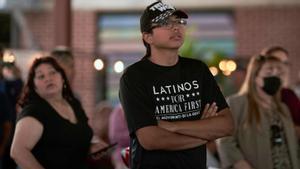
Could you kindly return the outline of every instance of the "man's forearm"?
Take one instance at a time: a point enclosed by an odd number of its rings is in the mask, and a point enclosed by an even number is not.
[[[175,131],[174,132],[182,134],[207,140],[213,140],[222,137],[230,135],[232,135],[233,129],[234,128],[231,113],[227,108],[221,111],[220,111],[218,116],[206,118],[204,119],[192,121],[186,121],[170,122],[174,125],[171,130]]]
[[[207,141],[203,139],[198,138],[180,134],[171,132],[157,126],[149,126],[139,129],[136,133],[136,134],[140,143],[145,149],[150,150],[167,150],[171,151],[182,150],[196,147],[207,143]]]

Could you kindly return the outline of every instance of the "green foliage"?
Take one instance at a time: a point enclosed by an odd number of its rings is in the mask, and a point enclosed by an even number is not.
[[[214,66],[218,67],[218,65],[221,60],[228,59],[228,58],[224,52],[223,51],[219,51],[215,49],[211,48],[205,48],[198,45],[197,46],[197,42],[190,36],[187,36],[183,45],[180,50],[180,55],[184,57],[198,59],[204,62],[209,66]]]
[[[223,74],[221,70],[219,68],[219,62],[223,60],[229,59],[225,52],[216,49],[204,47],[199,46],[199,39],[197,43],[192,37],[193,36],[187,36],[183,45],[181,48],[179,53],[182,57],[198,59],[206,63],[209,67],[213,66],[217,68],[219,71],[218,75],[215,78],[220,87],[223,92],[224,95],[229,95],[236,91],[234,89],[232,86],[232,80]]]

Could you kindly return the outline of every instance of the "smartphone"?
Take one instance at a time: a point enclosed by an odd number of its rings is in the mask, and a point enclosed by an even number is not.
[[[111,152],[115,149],[115,147],[117,144],[118,143],[114,143],[109,145],[108,146],[101,149],[95,152],[89,154],[89,156],[97,156],[95,155],[106,153],[104,154]]]

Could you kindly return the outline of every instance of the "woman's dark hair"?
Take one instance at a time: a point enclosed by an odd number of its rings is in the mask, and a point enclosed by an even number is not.
[[[64,81],[63,89],[62,94],[65,99],[69,101],[75,99],[72,91],[65,73],[63,69],[59,65],[55,59],[51,57],[47,56],[48,57],[43,57],[35,59],[31,67],[30,66],[28,77],[22,93],[18,103],[21,107],[23,107],[28,104],[32,102],[42,100],[42,98],[37,94],[35,90],[34,79],[36,75],[36,70],[40,65],[45,64],[51,65],[56,71],[60,73]]]

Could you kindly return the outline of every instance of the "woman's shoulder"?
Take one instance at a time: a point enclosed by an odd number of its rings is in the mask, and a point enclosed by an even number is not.
[[[43,121],[44,118],[45,120],[45,111],[48,109],[45,104],[38,102],[40,103],[32,103],[28,104],[22,108],[22,110],[19,115],[18,113],[17,121],[18,121],[23,118],[26,117],[32,117],[38,119],[39,121]]]
[[[229,104],[240,105],[238,104],[245,103],[247,100],[247,95],[245,94],[236,94],[232,95],[226,98],[226,99],[228,103]]]
[[[247,111],[248,104],[247,99],[247,95],[245,94],[236,94],[228,97],[226,99],[231,111],[234,118],[239,121],[242,120],[242,119],[246,113],[244,112]]]
[[[38,111],[38,110],[43,108],[43,105],[36,103],[31,103],[26,105],[22,108],[22,112],[20,113],[26,114],[30,113],[34,113],[34,112]]]

